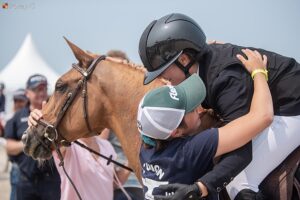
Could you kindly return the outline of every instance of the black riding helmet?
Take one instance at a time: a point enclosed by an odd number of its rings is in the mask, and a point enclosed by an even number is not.
[[[163,17],[150,23],[144,31],[140,39],[139,44],[139,54],[142,61],[144,65],[148,71],[144,79],[144,84],[148,84],[152,81],[171,65],[174,61],[178,65],[177,58],[182,54],[184,50],[191,49],[198,53],[204,52],[207,47],[206,41],[206,37],[204,33],[200,27],[194,20],[187,16],[182,14],[174,13]],[[180,67],[184,71],[186,75],[188,74],[181,65]]]

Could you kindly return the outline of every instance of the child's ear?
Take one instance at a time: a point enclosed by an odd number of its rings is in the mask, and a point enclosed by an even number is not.
[[[171,133],[171,137],[173,138],[177,138],[182,136],[182,129],[181,128],[177,128]]]
[[[187,56],[184,52],[183,55],[182,53],[178,59],[180,63],[184,66],[188,65],[189,61],[190,63],[190,58],[188,56],[188,54]]]
[[[199,114],[205,114],[207,111],[208,110],[202,107],[203,106],[199,106],[196,108],[196,112]]]

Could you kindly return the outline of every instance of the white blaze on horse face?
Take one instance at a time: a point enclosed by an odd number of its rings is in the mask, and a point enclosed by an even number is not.
[[[168,85],[168,86],[170,90],[169,94],[172,99],[179,101],[179,98],[177,96],[178,94],[175,88],[173,87],[175,86]]]

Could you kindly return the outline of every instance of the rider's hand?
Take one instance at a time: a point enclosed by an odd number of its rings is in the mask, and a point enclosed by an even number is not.
[[[28,121],[28,125],[29,127],[33,126],[37,126],[37,121],[38,121],[43,118],[43,115],[41,110],[35,109],[33,110],[32,110],[29,116]],[[45,100],[42,104],[42,106],[43,108],[46,103]]]
[[[208,40],[207,43],[207,44],[211,45],[209,44],[226,44],[224,42],[215,40]]]
[[[267,66],[267,58],[264,54],[262,58],[261,54],[257,51],[253,51],[249,49],[243,49],[242,51],[246,56],[248,58],[244,58],[242,55],[238,54],[237,53],[237,57],[242,63],[248,71],[251,74],[254,70],[258,69],[262,69],[265,70]]]
[[[111,61],[122,64],[128,64],[129,62],[125,59],[113,57],[108,56],[104,59]]]
[[[201,198],[202,193],[200,189],[196,183],[192,185],[179,184],[175,184],[161,185],[160,184],[159,189],[163,191],[163,193],[169,193],[172,195],[167,196],[159,195],[155,195],[154,198],[156,200],[197,200]]]

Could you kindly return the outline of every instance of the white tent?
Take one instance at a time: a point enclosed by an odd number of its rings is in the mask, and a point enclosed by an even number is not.
[[[28,77],[33,74],[37,73],[45,75],[47,77],[50,91],[53,91],[55,82],[58,78],[58,74],[50,68],[40,55],[36,48],[31,36],[31,34],[28,34],[25,39],[21,47],[15,56],[10,62],[0,73],[0,82],[4,82],[7,92],[13,91],[19,88],[25,88]]]
[[[22,45],[15,56],[8,64],[0,73],[0,82],[4,82],[5,86],[4,92],[6,96],[6,113],[10,114],[12,111],[12,92],[20,88],[25,88],[28,77],[34,74],[38,73],[46,76],[48,80],[48,90],[50,93],[54,90],[54,86],[59,76],[55,71],[53,71],[43,59],[36,48],[32,39],[31,34],[28,34],[25,39]]]

